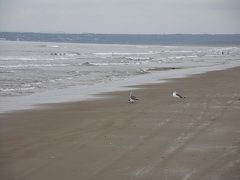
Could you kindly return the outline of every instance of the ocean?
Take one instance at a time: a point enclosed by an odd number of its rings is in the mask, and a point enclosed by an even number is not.
[[[122,89],[128,90],[123,86],[160,82],[170,78],[183,77],[192,74],[196,74],[219,69],[223,69],[238,66],[240,65],[240,46],[174,46],[152,45],[139,45],[97,44],[63,43],[57,42],[40,42],[12,41],[0,40],[0,112],[2,112],[32,108],[36,105],[41,104],[82,100],[94,97],[93,94]]]

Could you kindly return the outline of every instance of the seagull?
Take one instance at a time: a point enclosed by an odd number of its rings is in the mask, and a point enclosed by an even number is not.
[[[131,94],[133,94],[131,90],[129,97],[134,100],[140,100],[135,96]]]
[[[139,67],[138,70],[139,68],[140,73],[144,74],[149,72],[146,71],[148,70],[143,69]]]
[[[175,91],[173,93],[173,97],[178,98],[185,98],[185,97],[179,94]]]
[[[128,101],[130,103],[135,103],[135,101],[133,99],[129,98]]]
[[[132,91],[131,90],[128,100],[129,103],[134,103],[136,101],[134,100],[139,100],[136,96],[132,95]]]

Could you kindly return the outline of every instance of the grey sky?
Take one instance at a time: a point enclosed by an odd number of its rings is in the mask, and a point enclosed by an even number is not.
[[[0,0],[0,31],[50,32],[57,32],[80,33],[86,32],[97,33],[141,33],[148,34],[155,33],[159,34],[166,33],[208,33],[212,34],[221,33],[240,33],[240,0]]]

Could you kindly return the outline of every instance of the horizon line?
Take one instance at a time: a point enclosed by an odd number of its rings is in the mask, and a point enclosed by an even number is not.
[[[70,35],[85,34],[87,35],[88,34],[106,35],[240,35],[240,33],[100,33],[86,32],[76,33],[64,32],[58,31],[60,32],[39,32],[23,31],[0,31],[0,33],[21,33],[44,34],[66,34]]]

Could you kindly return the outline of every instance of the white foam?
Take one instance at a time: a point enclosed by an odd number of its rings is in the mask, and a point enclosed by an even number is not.
[[[0,88],[1,93],[2,92],[6,92],[19,91],[26,91],[35,89],[35,87],[22,87],[20,88]]]
[[[134,53],[130,52],[109,52],[111,53],[107,52],[103,52],[93,53],[94,55],[107,56],[115,56],[113,55],[117,56],[121,55],[119,56],[130,55],[146,55],[155,54],[155,53],[151,51],[149,52],[138,52]]]
[[[8,69],[13,68],[22,68],[37,67],[54,67],[65,66],[69,66],[69,64],[19,64],[15,65],[1,65],[0,68],[4,68]]]
[[[59,48],[59,46],[57,45],[48,45],[45,47],[55,48]]]
[[[24,57],[10,56],[0,56],[0,60],[5,61],[19,61],[17,60],[22,61],[35,61],[39,59],[35,57]]]
[[[43,57],[26,57],[10,56],[0,56],[0,61],[49,61],[64,60],[71,59],[76,56],[78,55],[75,54],[65,54],[65,58],[63,54],[63,56],[56,56],[55,58],[55,55],[53,59],[53,57],[50,58],[49,56]]]

